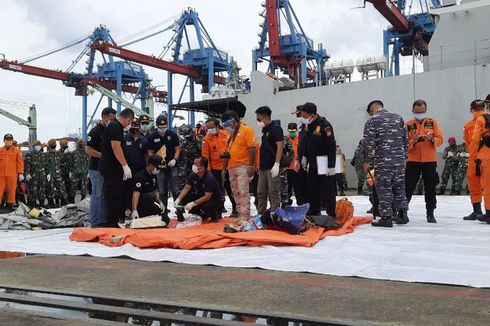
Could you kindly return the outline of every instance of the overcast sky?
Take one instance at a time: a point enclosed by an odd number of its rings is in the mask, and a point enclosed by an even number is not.
[[[251,69],[251,50],[257,46],[261,6],[259,0],[182,0],[178,1],[158,0],[100,0],[2,0],[0,27],[0,51],[10,60],[25,58],[66,44],[91,33],[96,26],[103,24],[109,28],[113,37],[117,41],[157,23],[167,21],[166,26],[187,7],[195,8],[209,33],[218,47],[236,58],[244,74],[248,75]],[[307,35],[314,40],[315,44],[322,43],[333,59],[351,58],[382,53],[382,31],[389,24],[369,5],[364,9],[354,9],[362,5],[363,0],[290,0]],[[81,97],[74,96],[74,89],[63,86],[61,82],[0,69],[0,98],[36,104],[38,112],[38,138],[45,142],[48,138],[65,136],[69,133],[77,132],[81,126]],[[30,63],[47,68],[65,70],[83,49],[83,44]],[[148,54],[158,55],[164,45],[172,35],[168,32],[129,48]],[[27,129],[0,115],[0,135],[12,132],[17,140],[27,140]],[[166,85],[166,74],[162,71],[144,68],[153,80],[153,85]],[[15,109],[10,112],[21,116],[27,116],[27,111]],[[83,73],[83,62],[73,70]],[[92,96],[90,103],[92,107],[98,96]]]

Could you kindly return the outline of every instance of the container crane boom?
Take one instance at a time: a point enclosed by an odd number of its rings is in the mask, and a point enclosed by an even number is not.
[[[388,21],[394,28],[396,30],[400,32],[405,32],[409,30],[410,24],[409,20],[405,16],[400,10],[395,3],[392,2],[392,0],[365,0],[365,2],[369,2],[373,4],[373,5]]]

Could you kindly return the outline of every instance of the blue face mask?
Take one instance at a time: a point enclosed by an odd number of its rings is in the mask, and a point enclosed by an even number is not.
[[[418,120],[422,120],[426,117],[426,113],[414,113],[414,117]]]

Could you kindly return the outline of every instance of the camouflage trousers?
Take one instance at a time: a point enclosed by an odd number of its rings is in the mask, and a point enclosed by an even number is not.
[[[408,205],[405,190],[405,165],[385,166],[378,166],[375,167],[376,192],[379,200],[379,213],[381,217],[391,218],[393,213],[393,206],[396,210],[403,209],[407,209]]]
[[[458,162],[454,162],[446,161],[441,177],[441,181],[440,188],[443,192],[446,188],[449,180],[451,177],[452,185],[452,190],[455,191],[461,190],[461,184],[458,183],[457,173],[458,167]]]
[[[32,179],[27,182],[28,192],[27,199],[29,203],[36,203],[37,200],[40,205],[44,205],[44,202],[46,198],[46,180],[45,182],[46,177],[44,173],[38,173],[31,175]]]
[[[73,175],[73,179],[71,179],[69,195],[69,197],[74,197],[76,194],[77,190],[80,190],[82,198],[82,199],[86,197],[87,193],[87,174],[85,173],[74,173]]]
[[[365,171],[363,166],[357,166],[355,167],[358,180],[358,184],[357,189],[360,190],[362,189],[366,181],[366,171]]]
[[[67,200],[67,195],[64,183],[60,173],[53,173],[51,174],[50,175],[50,181],[46,180],[46,190],[45,195],[46,193],[46,198],[51,199],[59,198]]]
[[[65,185],[65,189],[68,198],[73,197],[75,193],[73,192],[72,191],[73,186],[72,183],[73,182],[72,179],[69,178],[69,174],[65,175],[62,175],[61,177],[63,181],[64,187]]]
[[[467,160],[460,160],[457,171],[456,172],[456,182],[460,190],[461,190],[465,179],[467,174],[468,165]]]

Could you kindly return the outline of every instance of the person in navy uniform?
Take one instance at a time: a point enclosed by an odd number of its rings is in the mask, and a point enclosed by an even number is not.
[[[179,138],[177,134],[168,128],[167,119],[165,115],[159,115],[156,120],[156,124],[157,130],[149,136],[147,140],[148,152],[149,156],[156,154],[162,157],[165,161],[166,168],[161,169],[157,177],[161,203],[162,202],[168,209],[168,194],[170,190],[174,200],[177,199],[179,192],[177,182],[177,178],[178,170],[177,165],[179,161],[181,151]],[[184,220],[182,209],[177,209],[177,217],[180,222]]]
[[[217,221],[221,218],[222,204],[221,200],[222,196],[220,187],[216,179],[210,171],[208,171],[208,160],[204,157],[200,157],[194,160],[194,164],[192,168],[193,172],[188,178],[185,186],[174,203],[174,207],[178,207],[181,205],[185,205],[185,210],[192,214],[198,215],[203,219],[201,220],[211,219],[211,221]]]
[[[161,215],[164,222],[168,224],[169,220],[167,216],[164,212],[164,206],[159,196],[157,176],[160,170],[165,167],[165,163],[162,157],[155,155],[149,156],[148,165],[134,176],[132,184],[132,195],[131,206],[132,210],[131,217],[132,219],[141,218],[153,215]]]

